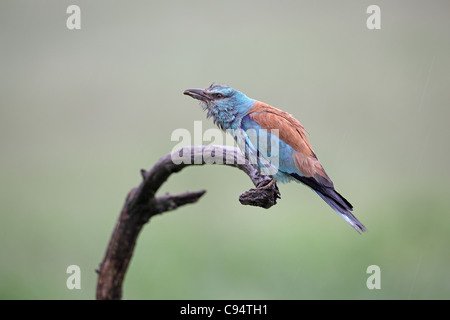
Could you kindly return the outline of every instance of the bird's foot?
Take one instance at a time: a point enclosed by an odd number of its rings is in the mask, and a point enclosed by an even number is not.
[[[242,204],[246,205],[259,206],[265,208],[269,208],[277,203],[277,199],[281,198],[279,190],[274,180],[272,179],[268,182],[266,180],[257,185],[256,189],[251,189],[245,192],[241,195],[239,199]]]
[[[261,183],[257,185],[257,189],[267,189],[265,190],[273,189],[276,197],[277,198],[281,199],[281,196],[277,185],[274,179],[272,179],[268,182],[265,181],[267,180],[262,181]]]
[[[269,188],[273,185],[275,184],[276,187],[275,181],[273,179],[262,187],[267,188]]]

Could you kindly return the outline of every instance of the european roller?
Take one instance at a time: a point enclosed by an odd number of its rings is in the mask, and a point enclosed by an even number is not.
[[[333,209],[342,217],[359,233],[367,231],[365,227],[352,213],[353,207],[349,202],[335,190],[333,183],[322,166],[306,137],[307,132],[298,120],[289,114],[260,101],[249,98],[243,93],[228,86],[219,84],[213,84],[205,89],[188,89],[183,93],[200,101],[204,110],[206,110],[208,118],[212,117],[215,124],[220,128],[224,130],[235,132],[235,140],[238,135],[243,143],[237,143],[247,157],[252,156],[259,160],[255,163],[258,168],[266,168],[274,163],[274,155],[277,156],[276,166],[272,166],[270,174],[275,182],[285,183],[293,180],[299,183],[303,183],[314,191]]]

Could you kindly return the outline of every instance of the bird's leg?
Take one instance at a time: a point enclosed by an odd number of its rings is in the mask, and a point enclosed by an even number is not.
[[[270,188],[275,182],[272,178],[272,180],[263,187],[267,188]],[[278,189],[276,185],[274,186]]]
[[[275,185],[275,187],[278,191],[278,187],[277,187],[274,179],[271,179],[268,183],[266,179],[264,179],[264,180],[260,182],[257,186],[257,188],[271,188],[274,183]]]
[[[276,199],[281,199],[281,195],[278,187],[275,181],[276,180],[272,180],[272,181],[268,183],[265,187],[266,188],[273,188],[274,190],[274,195]]]
[[[262,181],[261,183],[257,185],[257,189],[261,189],[268,190],[273,189],[273,193],[275,197],[275,199],[281,199],[281,195],[279,191],[279,189],[274,179],[273,178],[268,182],[265,181],[267,180]]]

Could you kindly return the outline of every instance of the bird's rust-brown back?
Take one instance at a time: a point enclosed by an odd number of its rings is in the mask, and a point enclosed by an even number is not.
[[[316,156],[309,142],[306,137],[307,132],[306,131],[299,121],[289,114],[281,110],[264,103],[257,101],[249,112],[249,116],[263,128],[269,131],[272,129],[278,129],[278,135],[279,139],[291,146],[296,151],[293,156],[297,168],[305,177],[313,177],[317,174],[329,182],[332,183]]]

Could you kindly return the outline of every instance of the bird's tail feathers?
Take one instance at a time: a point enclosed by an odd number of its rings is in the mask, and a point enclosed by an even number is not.
[[[368,232],[365,226],[351,213],[352,207],[350,203],[338,193],[334,190],[330,192],[330,194],[325,195],[320,192],[315,190],[318,195],[345,220],[360,234],[363,232]]]

